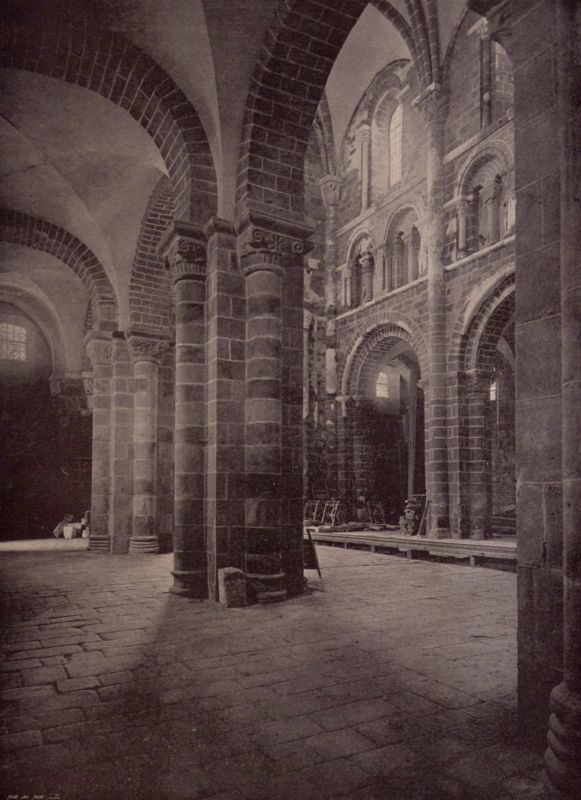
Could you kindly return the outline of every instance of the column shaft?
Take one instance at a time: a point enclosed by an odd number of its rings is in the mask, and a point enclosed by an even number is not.
[[[443,165],[445,108],[442,97],[434,90],[424,98],[422,109],[427,120],[427,229],[429,356],[430,370],[426,425],[427,487],[430,504],[430,535],[440,538],[447,536],[449,532],[447,417],[446,332],[446,294],[442,256],[442,246],[444,234],[443,203]]]
[[[246,320],[246,466],[248,493],[246,501],[247,575],[258,600],[264,602],[285,599],[286,593],[281,563],[282,550],[281,525],[282,404],[281,399],[282,362],[282,269],[278,264],[260,260],[259,254],[245,270],[247,311]]]
[[[244,279],[240,272],[236,257],[236,235],[233,225],[214,217],[206,228],[208,240],[207,323],[206,359],[207,363],[207,441],[206,464],[206,542],[208,566],[208,589],[210,598],[218,599],[217,571],[226,566],[245,570],[245,491],[244,487],[245,395],[245,314]]]
[[[93,386],[92,403],[93,425],[92,448],[91,505],[91,519],[88,549],[92,551],[110,552],[111,542],[109,532],[110,466],[112,366],[112,342],[108,339],[91,337],[87,343],[87,351],[93,367]]]
[[[131,532],[132,508],[132,462],[131,451],[133,439],[133,379],[129,353],[125,337],[119,332],[115,332],[112,344],[113,349],[111,415],[110,483],[109,524],[112,553],[124,554],[128,551]]]
[[[159,553],[157,502],[158,415],[159,373],[159,360],[167,344],[146,334],[131,335],[130,342],[134,363],[134,421],[133,504],[133,530],[130,545],[130,553]]]
[[[200,599],[208,597],[207,565],[204,520],[204,484],[206,427],[205,404],[206,373],[205,364],[206,330],[205,319],[206,307],[206,246],[204,233],[196,226],[183,222],[175,222],[162,245],[173,272],[176,328],[175,397],[174,550],[173,593]]]

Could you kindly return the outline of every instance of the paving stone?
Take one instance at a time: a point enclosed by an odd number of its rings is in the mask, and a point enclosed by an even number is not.
[[[67,677],[63,668],[59,666],[54,667],[43,667],[23,670],[21,674],[25,685],[30,686],[46,684],[61,680]]]
[[[92,677],[85,678],[75,678],[62,680],[57,682],[57,690],[63,693],[80,691],[78,690],[91,689],[100,686],[99,679]]]
[[[346,728],[325,733],[312,737],[307,740],[307,744],[326,759],[330,759],[347,757],[373,748],[373,743],[355,730]]]
[[[483,783],[490,797],[528,800],[541,773],[526,747],[501,757],[514,738],[514,650],[506,642],[515,636],[514,575],[320,547],[326,590],[277,606],[227,610],[208,603],[191,604],[166,593],[172,557],[133,559],[76,554],[74,564],[58,557],[39,570],[34,552],[16,562],[9,556],[0,569],[23,587],[23,602],[36,612],[30,620],[13,619],[13,634],[39,637],[8,643],[6,664],[21,665],[5,672],[19,676],[39,670],[62,669],[66,673],[53,684],[14,687],[3,691],[3,738],[27,735],[8,755],[8,774],[56,781],[63,798],[85,797],[84,787],[95,786],[94,800],[111,795],[126,800],[146,796],[224,800],[322,800],[333,797],[355,800],[475,800],[482,763],[499,764],[496,774],[485,773]],[[173,778],[177,796],[169,794]]]
[[[15,733],[5,736],[0,737],[0,751],[5,752],[38,746],[42,744],[42,737],[39,731],[22,731],[24,732]]]

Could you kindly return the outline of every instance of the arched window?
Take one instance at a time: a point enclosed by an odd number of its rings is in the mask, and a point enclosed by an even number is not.
[[[402,140],[403,112],[401,102],[395,109],[392,115],[389,127],[389,185],[392,186],[396,184],[401,180],[402,174]]]
[[[22,361],[26,360],[26,328],[9,323],[0,323],[0,359],[18,360]]]
[[[387,373],[385,370],[379,372],[376,380],[375,389],[375,396],[378,398],[389,398],[389,381]]]

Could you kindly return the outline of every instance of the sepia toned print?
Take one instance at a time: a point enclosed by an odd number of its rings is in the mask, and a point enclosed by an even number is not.
[[[0,7],[0,529],[2,791],[7,798],[213,800],[508,800],[581,796],[580,353],[579,53],[580,3],[570,0],[7,0]]]

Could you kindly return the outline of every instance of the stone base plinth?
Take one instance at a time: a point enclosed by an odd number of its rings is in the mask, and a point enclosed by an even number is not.
[[[91,552],[96,552],[105,553],[109,554],[111,550],[111,543],[110,538],[107,534],[106,536],[90,536],[88,540],[88,547],[87,549]]]
[[[129,554],[156,554],[160,552],[158,537],[145,537],[143,538],[131,538],[129,545]]]
[[[172,570],[172,575],[175,581],[168,591],[174,594],[181,596],[199,599],[207,599],[208,595],[208,591],[205,571],[201,570],[189,571],[191,570]]]
[[[286,599],[287,593],[284,587],[285,574],[281,573],[269,574],[245,573],[250,586],[251,596],[260,603],[268,603],[281,601]]]

